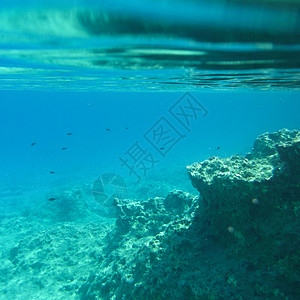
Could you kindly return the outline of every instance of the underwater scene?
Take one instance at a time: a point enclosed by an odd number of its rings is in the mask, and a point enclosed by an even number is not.
[[[300,300],[300,0],[70,0],[18,1],[0,0],[0,300],[281,300]]]

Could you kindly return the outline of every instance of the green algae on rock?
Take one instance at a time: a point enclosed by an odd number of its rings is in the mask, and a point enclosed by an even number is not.
[[[267,133],[260,136],[256,139],[252,152],[244,157],[235,156],[225,159],[215,157],[201,163],[187,167],[193,186],[197,188],[201,195],[201,200],[205,205],[201,213],[199,227],[202,223],[209,224],[206,229],[232,256],[243,260],[251,268],[260,272],[261,289],[264,289],[265,297],[271,297],[275,290],[280,291],[281,295],[293,295],[300,292],[299,287],[300,273],[299,275],[300,257],[299,245],[300,239],[300,226],[299,222],[300,208],[300,132],[296,130],[290,131],[285,129],[274,133]]]
[[[257,138],[252,152],[245,157],[235,156],[224,159],[213,157],[201,163],[196,163],[187,168],[193,185],[200,193],[199,197],[195,197],[181,191],[173,191],[165,198],[154,198],[143,201],[122,200],[116,199],[114,203],[118,213],[115,229],[107,235],[101,267],[95,272],[79,290],[82,299],[190,299],[297,299],[300,295],[300,249],[299,245],[300,237],[300,185],[299,178],[300,170],[299,131],[282,130],[275,133],[267,133]]]

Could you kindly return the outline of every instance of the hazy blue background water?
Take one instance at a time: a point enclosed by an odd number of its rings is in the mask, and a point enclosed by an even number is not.
[[[137,140],[146,149],[154,154],[159,161],[147,175],[159,173],[162,182],[171,176],[165,169],[185,173],[185,166],[196,161],[201,161],[213,155],[224,157],[236,154],[242,155],[251,150],[254,139],[260,134],[286,128],[292,129],[299,128],[299,92],[220,92],[191,93],[208,111],[208,115],[192,122],[191,133],[183,129],[168,115],[168,109],[184,94],[180,93],[135,93],[89,92],[85,93],[75,92],[9,92],[1,92],[0,113],[0,125],[1,157],[0,155],[2,189],[13,192],[19,189],[39,191],[45,200],[53,189],[81,182],[91,186],[98,176],[107,172],[119,173],[131,184],[136,180],[134,175],[129,175],[129,170],[121,164],[120,158]],[[144,133],[161,117],[167,117],[186,138],[180,140],[163,158],[143,137]],[[147,181],[147,176],[143,176],[142,182]],[[52,170],[56,174],[49,174]],[[67,147],[66,151],[61,149]]]

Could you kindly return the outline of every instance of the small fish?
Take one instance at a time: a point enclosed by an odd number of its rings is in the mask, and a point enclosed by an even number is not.
[[[68,132],[67,135],[72,135],[72,133],[70,132]]]
[[[48,199],[48,201],[52,201],[56,200],[56,198],[52,197]]]
[[[163,150],[165,149],[165,147],[161,147],[158,149]]]
[[[38,143],[34,142],[30,144],[32,145],[30,146],[34,146]]]
[[[61,148],[61,150],[66,150],[67,148],[68,147],[65,147]]]
[[[104,129],[107,131],[111,131],[112,130],[108,128]]]
[[[215,149],[218,150],[222,147],[219,146]]]
[[[124,128],[127,130],[128,130],[128,127]]]
[[[48,172],[51,174],[55,174],[55,172],[53,171]]]

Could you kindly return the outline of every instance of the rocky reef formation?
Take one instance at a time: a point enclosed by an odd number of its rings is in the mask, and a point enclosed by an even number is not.
[[[105,220],[99,224],[99,222],[50,222],[47,220],[43,222],[28,218],[23,217],[17,218],[14,217],[0,220],[0,241],[1,245],[0,256],[0,299],[14,299],[18,300],[27,299],[55,299],[59,300],[66,299],[80,299],[75,293],[81,285],[85,283],[91,270],[96,270],[101,262],[102,248],[104,248],[103,239],[107,233],[114,225],[109,219]]]
[[[87,282],[80,290],[83,299],[97,299],[98,296],[102,299],[124,299],[125,296],[129,299],[153,299],[150,297],[160,297],[169,295],[167,290],[162,293],[161,289],[167,289],[177,283],[178,279],[176,272],[169,272],[169,269],[181,265],[180,258],[176,256],[176,251],[172,247],[177,245],[176,234],[181,235],[192,223],[194,217],[193,213],[197,204],[197,197],[193,197],[188,194],[181,191],[173,191],[165,198],[153,198],[146,201],[115,200],[115,205],[119,215],[116,222],[116,227],[114,231],[107,235],[105,252],[107,256],[102,266],[96,274],[92,274]],[[169,285],[165,285],[169,280]]]
[[[251,153],[243,157],[235,156],[225,159],[214,157],[201,163],[196,163],[187,168],[193,185],[200,193],[204,206],[199,216],[199,228],[205,224],[205,232],[213,237],[226,251],[229,256],[240,260],[247,266],[245,275],[239,277],[249,277],[249,284],[251,283],[250,278],[255,279],[252,283],[254,296],[263,298],[279,296],[283,299],[289,294],[289,299],[296,299],[295,295],[300,295],[299,285],[300,281],[300,252],[299,248],[300,236],[300,140],[300,131],[295,131],[282,130],[278,132],[263,134],[256,139]]]
[[[95,213],[92,210],[87,204],[84,198],[84,192],[82,187],[68,187],[60,189],[51,192],[48,196],[48,198],[43,199],[44,201],[39,200],[34,207],[28,205],[28,206],[23,209],[22,216],[24,217],[28,217],[32,219],[41,219],[46,220],[50,222],[82,222],[88,220],[89,222]]]
[[[235,156],[228,158],[213,157],[201,163],[195,163],[187,168],[192,184],[199,192],[199,196],[195,197],[181,191],[173,191],[165,198],[153,198],[146,201],[115,200],[114,204],[118,214],[115,229],[107,235],[101,266],[97,272],[91,272],[89,279],[78,289],[82,299],[251,299],[298,299],[300,295],[300,170],[300,131],[281,130],[277,132],[263,134],[256,139],[252,152],[245,157]]]

